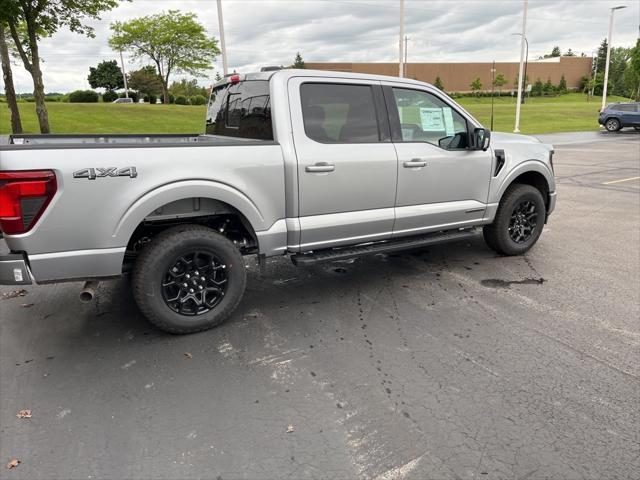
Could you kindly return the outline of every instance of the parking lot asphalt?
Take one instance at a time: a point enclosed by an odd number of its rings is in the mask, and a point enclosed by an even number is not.
[[[245,300],[226,324],[207,332],[186,336],[170,336],[150,327],[135,307],[125,279],[101,283],[99,299],[89,306],[78,302],[80,283],[28,287],[26,296],[0,299],[0,454],[2,478],[254,478],[435,479],[553,478],[640,479],[640,134],[613,135],[541,135],[556,144],[557,208],[538,243],[525,257],[499,257],[487,248],[481,239],[396,255],[298,269],[285,259],[270,260],[264,276],[248,258],[250,272]],[[15,457],[23,463],[10,471],[3,466]],[[32,419],[16,418],[20,409],[31,409]],[[0,287],[5,296],[12,288]]]

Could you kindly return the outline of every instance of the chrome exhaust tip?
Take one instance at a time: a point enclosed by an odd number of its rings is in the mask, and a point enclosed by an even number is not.
[[[79,298],[82,303],[89,303],[92,301],[96,294],[99,283],[98,281],[86,281],[84,286],[79,295]]]

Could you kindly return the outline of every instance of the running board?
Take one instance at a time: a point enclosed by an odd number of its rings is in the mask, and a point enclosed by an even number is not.
[[[309,253],[297,254],[291,257],[292,262],[298,266],[307,266],[319,263],[350,259],[370,255],[395,252],[419,248],[432,245],[454,242],[470,239],[477,236],[479,230],[473,229],[467,229],[465,230],[455,230],[419,236],[409,237],[357,246],[322,250]]]

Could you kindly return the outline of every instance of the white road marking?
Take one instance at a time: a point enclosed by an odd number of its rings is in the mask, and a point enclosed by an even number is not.
[[[637,177],[632,177],[624,179],[617,180],[605,182],[604,181],[603,185],[607,185],[625,182],[635,180],[640,179],[640,176],[635,176]]]

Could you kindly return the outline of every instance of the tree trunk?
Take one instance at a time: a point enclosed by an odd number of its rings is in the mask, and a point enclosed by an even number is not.
[[[165,104],[169,104],[169,93],[167,84],[166,84],[163,79],[162,83],[163,95],[163,103]]]
[[[34,95],[38,119],[41,133],[46,134],[50,133],[48,114],[45,103],[45,98],[44,87],[40,65],[39,53],[35,28],[28,21],[29,42],[31,53],[31,59],[32,75],[34,87]]]
[[[4,27],[0,24],[0,54],[5,90],[8,106],[11,112],[11,123],[12,133],[17,134],[22,133],[22,127],[13,80],[8,49],[6,40]]]

